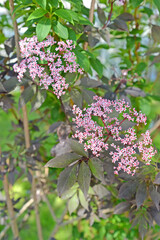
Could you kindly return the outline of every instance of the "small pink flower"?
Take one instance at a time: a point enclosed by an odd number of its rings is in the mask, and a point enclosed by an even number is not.
[[[73,112],[76,116],[74,120],[77,126],[77,130],[73,137],[78,138],[80,143],[84,143],[85,150],[91,150],[93,155],[100,156],[101,151],[107,151],[110,145],[113,150],[109,152],[112,158],[112,162],[116,164],[115,169],[115,175],[121,170],[127,173],[134,175],[136,170],[139,166],[139,162],[136,156],[138,150],[142,155],[142,160],[144,160],[147,165],[149,165],[152,157],[156,154],[152,146],[152,141],[149,134],[149,131],[142,135],[144,139],[141,141],[137,142],[137,138],[136,133],[134,128],[128,128],[128,130],[123,131],[122,125],[125,124],[125,120],[136,123],[134,125],[145,124],[147,119],[145,115],[131,108],[125,101],[119,100],[112,101],[96,96],[94,98],[95,102],[90,105],[87,109],[83,109],[83,111],[75,105],[73,107]],[[116,112],[120,115],[117,117],[112,117],[112,112]],[[95,117],[98,117],[96,122]]]
[[[29,74],[33,81],[39,80],[39,85],[41,86],[43,85],[47,90],[51,85],[54,93],[58,98],[65,93],[65,91],[68,87],[68,85],[65,81],[65,77],[63,75],[68,72],[72,73],[77,72],[81,74],[83,73],[83,71],[76,62],[76,56],[72,51],[75,47],[72,42],[72,40],[67,40],[66,43],[62,41],[56,42],[53,37],[49,36],[43,42],[39,42],[36,36],[31,37],[33,38],[25,38],[20,41],[20,49],[22,58],[25,58],[21,62],[19,66],[16,63],[13,67],[15,72],[17,72],[19,81],[22,79],[27,69],[29,70]],[[55,52],[51,52],[51,47],[55,45]]]

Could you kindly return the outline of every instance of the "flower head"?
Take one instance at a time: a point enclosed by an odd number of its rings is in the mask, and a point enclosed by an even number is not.
[[[115,2],[117,6],[123,6],[125,2],[125,0],[116,0]]]
[[[64,74],[68,72],[72,73],[73,72],[77,72],[82,73],[82,70],[76,62],[76,58],[74,52],[72,51],[75,47],[71,40],[56,42],[52,36],[48,36],[46,40],[39,42],[36,36],[31,37],[33,38],[25,38],[20,41],[20,47],[21,55],[23,59],[20,64],[21,65],[15,64],[14,67],[14,71],[18,73],[18,78],[20,82],[23,76],[27,69],[29,70],[29,74],[33,81],[39,81],[39,86],[43,85],[47,90],[49,86],[52,86],[54,94],[59,98],[61,95],[65,94],[65,90],[69,87],[65,80]]]
[[[144,138],[144,140],[137,142],[137,136],[134,128],[133,127],[134,125],[145,124],[147,119],[145,115],[140,112],[137,112],[134,108],[132,109],[125,101],[119,100],[112,101],[96,96],[94,98],[95,102],[91,104],[91,106],[86,109],[81,110],[80,108],[75,105],[73,107],[73,112],[76,116],[74,120],[77,126],[77,130],[73,137],[78,138],[80,143],[84,142],[84,146],[86,151],[89,149],[91,150],[93,155],[99,156],[102,151],[108,150],[112,158],[112,162],[118,164],[115,167],[115,173],[118,173],[121,169],[129,174],[134,174],[137,167],[138,169],[139,162],[137,158],[137,152],[142,153],[142,160],[149,164],[151,159],[156,153],[151,145],[152,141],[149,134],[149,131],[142,135]],[[129,126],[126,130],[126,123]]]

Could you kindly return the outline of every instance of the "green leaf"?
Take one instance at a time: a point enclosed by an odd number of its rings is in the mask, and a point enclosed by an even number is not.
[[[64,192],[61,196],[61,198],[66,200],[67,199],[71,198],[77,191],[79,185],[77,184],[79,183],[75,183],[69,190]]]
[[[56,34],[60,37],[64,39],[68,39],[68,29],[59,22],[56,22],[58,23],[54,26],[53,27],[54,30]]]
[[[131,3],[134,8],[138,7],[143,1],[144,0],[131,0]]]
[[[80,188],[84,194],[85,197],[87,197],[88,192],[90,184],[91,177],[91,173],[89,168],[87,164],[83,161],[82,162],[80,165],[78,176],[78,181]]]
[[[36,29],[36,33],[39,41],[43,41],[49,33],[51,28],[51,20],[49,18],[43,17],[38,23]]]
[[[67,38],[70,40],[76,41],[77,37],[76,39],[76,34],[72,29],[68,28],[69,37]]]
[[[97,72],[100,78],[103,76],[103,66],[101,62],[97,59],[90,58],[89,60],[90,60],[91,65],[96,72]]]
[[[27,21],[38,18],[43,17],[47,12],[47,11],[41,8],[40,8],[38,9],[37,9],[33,12],[32,13],[28,18]]]
[[[81,15],[78,15],[79,21],[80,24],[85,25],[89,25],[93,26],[93,25],[89,20],[85,18]]]
[[[97,158],[95,157],[90,159],[89,158],[88,164],[93,175],[98,179],[102,181],[104,181],[104,173],[103,166],[102,162]]]
[[[58,17],[59,17],[63,19],[68,21],[69,22],[73,23],[72,16],[70,13],[70,10],[66,9],[59,9],[54,12]]]
[[[46,95],[46,90],[42,89],[38,90],[38,91],[33,100],[31,103],[32,108],[31,111],[32,112],[36,110],[41,106],[44,101],[45,101],[46,97],[47,93]]]
[[[135,72],[139,74],[140,76],[141,74],[145,69],[147,66],[148,65],[144,62],[140,62],[136,67]]]
[[[46,0],[36,0],[37,3],[44,9],[46,9]]]
[[[88,157],[88,153],[84,150],[84,146],[77,141],[76,140],[68,139],[69,144],[72,150],[79,155],[83,156]]]
[[[70,164],[81,158],[82,157],[74,153],[67,153],[56,157],[52,159],[48,162],[47,163],[45,166],[46,167],[60,168],[64,168],[68,166]]]
[[[79,200],[77,194],[77,192],[68,202],[68,209],[70,214],[72,214],[72,212],[74,212],[77,208],[79,205]]]
[[[80,189],[79,192],[79,199],[82,206],[83,207],[88,210],[88,203],[85,198],[83,193]]]
[[[49,4],[54,8],[58,8],[58,0],[47,0],[48,5]]]
[[[84,54],[81,52],[77,50],[74,50],[74,52],[77,58],[77,62],[79,63],[80,67],[82,67],[87,73],[89,71],[90,67],[90,63],[88,59],[85,54]]]
[[[77,178],[77,163],[76,165],[69,167],[68,166],[65,170],[61,172],[59,177],[58,180],[57,189],[59,197],[60,196],[70,189],[75,183]]]
[[[153,1],[157,7],[160,13],[160,0],[153,0]]]

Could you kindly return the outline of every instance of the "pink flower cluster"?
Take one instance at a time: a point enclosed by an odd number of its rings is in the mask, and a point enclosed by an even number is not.
[[[141,158],[148,164],[150,163],[151,159],[156,153],[153,148],[151,139],[148,131],[144,134],[142,134],[143,140],[138,142],[135,130],[132,125],[146,124],[146,116],[140,112],[137,112],[134,108],[132,109],[125,101],[119,100],[112,101],[96,96],[94,98],[95,102],[91,104],[89,108],[81,110],[80,108],[75,105],[73,107],[73,113],[77,116],[73,120],[76,124],[77,130],[73,137],[78,138],[80,143],[84,142],[84,146],[86,151],[89,149],[91,150],[93,155],[100,156],[100,152],[105,150],[109,150],[112,158],[112,162],[118,164],[115,167],[115,175],[121,170],[130,174],[134,174],[139,164],[137,157],[139,152],[141,154]],[[131,126],[127,130],[123,130],[124,124],[131,124],[128,122],[132,122]]]
[[[49,86],[52,86],[54,94],[59,98],[61,95],[65,94],[65,89],[67,89],[68,85],[65,81],[65,76],[64,78],[65,73],[70,72],[70,73],[74,72],[78,72],[82,75],[82,70],[76,62],[76,57],[72,50],[76,47],[72,44],[72,40],[67,40],[66,43],[62,41],[56,42],[52,36],[48,36],[46,40],[39,42],[36,36],[31,37],[33,38],[26,38],[20,41],[20,49],[22,58],[25,58],[21,62],[19,66],[16,63],[14,66],[14,71],[18,73],[18,78],[20,82],[23,76],[27,69],[29,70],[29,74],[33,81],[38,81],[39,86],[43,85],[47,90]]]
[[[125,0],[116,0],[115,2],[117,6],[123,6],[125,2]]]

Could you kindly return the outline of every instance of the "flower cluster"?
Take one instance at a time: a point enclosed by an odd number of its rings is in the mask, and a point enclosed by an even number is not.
[[[125,0],[116,0],[115,2],[117,6],[123,6],[125,2]]]
[[[93,155],[100,156],[100,152],[104,150],[108,150],[112,158],[112,162],[116,163],[115,170],[115,175],[121,170],[130,174],[134,174],[139,164],[137,157],[137,153],[141,154],[143,160],[148,164],[150,163],[151,159],[156,153],[153,148],[151,139],[148,131],[144,134],[142,134],[143,140],[138,142],[135,130],[133,127],[135,125],[146,124],[146,116],[140,112],[137,112],[134,108],[132,109],[125,101],[119,100],[112,101],[96,96],[94,98],[95,102],[91,104],[89,108],[81,110],[80,108],[75,105],[73,107],[73,113],[77,116],[73,120],[76,124],[77,129],[75,134],[73,136],[74,138],[78,138],[80,143],[84,142],[84,146],[86,151],[89,149],[91,150]]]
[[[21,65],[15,64],[14,67],[14,71],[18,73],[18,78],[20,82],[23,76],[27,69],[29,70],[29,74],[33,81],[40,81],[37,83],[41,86],[42,84],[47,90],[49,86],[52,86],[54,94],[59,98],[61,95],[65,94],[65,89],[67,89],[68,85],[65,81],[65,76],[64,78],[65,73],[70,72],[70,73],[75,72],[79,72],[81,75],[82,70],[76,62],[76,58],[74,53],[72,50],[76,47],[72,44],[72,40],[67,40],[66,43],[62,41],[56,42],[52,36],[48,36],[46,40],[39,42],[36,36],[31,37],[33,38],[26,38],[20,41],[20,47],[21,55],[23,59],[20,64]]]

